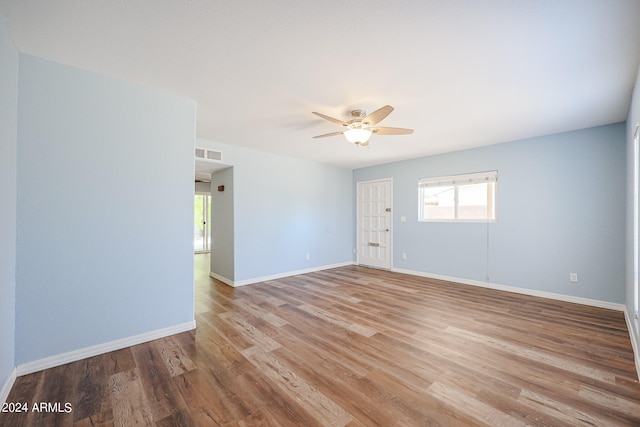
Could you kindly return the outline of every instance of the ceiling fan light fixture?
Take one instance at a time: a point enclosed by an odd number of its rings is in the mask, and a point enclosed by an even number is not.
[[[357,145],[362,144],[368,142],[372,134],[371,130],[358,128],[353,128],[347,130],[343,133],[347,140],[352,143]]]
[[[351,111],[352,120],[346,121],[338,119],[316,112],[312,113],[328,121],[342,126],[343,130],[315,136],[312,138],[322,138],[340,135],[344,135],[349,142],[358,146],[365,147],[369,145],[369,141],[373,133],[380,135],[405,135],[413,133],[413,129],[390,127],[383,127],[377,126],[379,122],[386,118],[394,109],[391,105],[385,105],[367,116],[364,110],[357,109]]]

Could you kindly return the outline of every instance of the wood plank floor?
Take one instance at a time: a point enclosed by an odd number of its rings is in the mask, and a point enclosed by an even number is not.
[[[295,426],[578,426],[640,426],[640,390],[623,313],[353,266],[266,282],[234,289],[209,278],[207,255],[196,256],[196,298],[197,330],[143,344],[18,378],[6,402],[70,402],[71,412],[0,413],[0,426]]]

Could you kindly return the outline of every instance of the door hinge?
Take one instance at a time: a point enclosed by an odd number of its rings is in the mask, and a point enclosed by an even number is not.
[[[386,208],[385,211],[387,212],[391,212],[391,208]]]

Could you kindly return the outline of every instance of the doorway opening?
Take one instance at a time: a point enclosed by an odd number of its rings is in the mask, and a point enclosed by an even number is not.
[[[211,216],[211,195],[207,193],[196,193],[194,196],[194,236],[193,240],[195,253],[209,253],[211,249],[210,214]]]

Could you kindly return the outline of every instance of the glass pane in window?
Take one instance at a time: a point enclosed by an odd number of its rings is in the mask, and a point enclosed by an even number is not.
[[[445,187],[427,187],[423,189],[423,220],[438,219],[455,219],[455,191],[453,186],[447,186]]]
[[[458,187],[458,219],[467,219],[471,220],[478,219],[493,219],[493,210],[491,205],[492,199],[491,195],[493,187],[493,183],[477,183],[479,184],[462,185]]]

